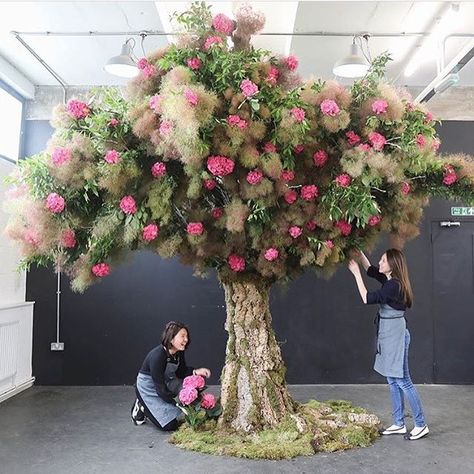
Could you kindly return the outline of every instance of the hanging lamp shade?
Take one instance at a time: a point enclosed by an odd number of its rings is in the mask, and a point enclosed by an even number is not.
[[[362,77],[366,74],[370,67],[370,65],[364,57],[361,52],[360,48],[357,44],[353,43],[350,50],[350,54],[342,59],[338,60],[333,67],[333,72],[336,76],[343,77],[351,78]]]
[[[131,78],[137,76],[139,72],[138,68],[136,64],[133,60],[131,56],[131,47],[127,41],[122,47],[121,54],[117,56],[110,58],[104,67],[104,70],[109,73],[117,76]]]

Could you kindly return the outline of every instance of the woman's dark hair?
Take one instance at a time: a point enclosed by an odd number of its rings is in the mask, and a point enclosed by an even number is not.
[[[164,330],[162,334],[162,346],[168,350],[171,346],[171,341],[181,329],[186,329],[188,337],[188,341],[186,347],[187,348],[191,342],[190,332],[187,326],[183,323],[174,321],[169,321],[166,325]]]
[[[411,307],[413,302],[413,294],[409,278],[405,256],[399,249],[387,249],[386,254],[387,262],[391,270],[391,277],[399,281],[404,302],[407,307]]]

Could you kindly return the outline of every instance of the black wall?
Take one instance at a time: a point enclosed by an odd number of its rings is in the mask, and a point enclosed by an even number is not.
[[[163,326],[170,319],[182,320],[190,326],[193,341],[187,353],[190,364],[210,367],[213,375],[210,383],[217,383],[224,359],[226,335],[224,328],[225,315],[224,296],[215,275],[205,280],[192,277],[192,268],[183,266],[176,260],[163,260],[147,251],[132,255],[129,261],[102,282],[80,295],[70,292],[67,277],[62,277],[61,320],[61,339],[65,344],[65,352],[50,352],[50,343],[56,339],[56,275],[48,269],[32,269],[27,278],[27,299],[35,302],[33,357],[33,372],[38,384],[85,385],[132,384],[145,353],[158,343]],[[352,276],[346,268],[341,267],[330,281],[316,278],[310,271],[285,288],[276,287],[272,290],[271,304],[274,326],[288,370],[287,381],[294,384],[327,383],[380,383],[384,380],[372,370],[374,328],[372,324],[375,308],[362,305]],[[408,316],[412,336],[411,363],[412,376],[417,383],[437,381],[434,372],[434,337],[431,234],[431,221],[450,218],[450,203],[435,199],[426,210],[419,237],[407,245],[406,249],[416,301]],[[443,152],[464,152],[474,154],[474,136],[471,122],[446,122],[440,129]],[[28,121],[26,131],[25,155],[29,155],[43,148],[52,131],[46,122]],[[371,258],[375,263],[389,243],[383,239]],[[376,288],[373,282],[368,282],[369,288]],[[469,304],[458,300],[457,305]]]

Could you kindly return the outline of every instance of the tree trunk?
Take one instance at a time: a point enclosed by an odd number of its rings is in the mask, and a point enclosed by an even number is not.
[[[228,333],[225,365],[221,378],[221,399],[223,410],[220,423],[238,431],[249,432],[277,425],[285,417],[294,413],[295,405],[288,392],[285,381],[286,370],[281,357],[281,352],[272,329],[269,302],[270,283],[263,281],[246,280],[237,282],[222,282],[224,287],[227,311],[226,329]]]

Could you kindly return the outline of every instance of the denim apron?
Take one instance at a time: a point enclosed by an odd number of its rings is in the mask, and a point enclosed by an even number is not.
[[[161,426],[164,426],[176,418],[181,414],[181,410],[173,404],[168,403],[159,396],[156,391],[155,385],[151,376],[146,374],[139,373],[137,377],[136,385],[144,403],[148,409]],[[177,394],[181,388],[182,381],[176,377],[176,371],[178,367],[178,362],[175,363],[168,358],[165,370],[165,383],[170,391]]]
[[[373,369],[385,377],[403,377],[403,369],[405,345],[405,336],[407,331],[405,316],[404,318],[405,311],[397,310],[386,304],[381,304],[376,318],[377,328],[377,350]]]

